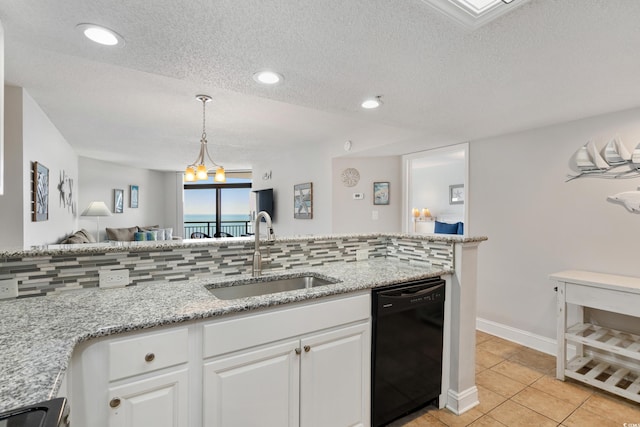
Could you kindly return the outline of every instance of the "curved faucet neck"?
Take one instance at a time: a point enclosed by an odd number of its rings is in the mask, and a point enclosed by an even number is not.
[[[254,224],[255,244],[255,251],[259,250],[260,230],[260,226],[261,218],[265,218],[267,229],[267,236],[268,240],[272,240],[272,221],[270,215],[265,211],[260,211],[256,216]]]
[[[256,277],[261,275],[262,262],[262,258],[259,247],[260,243],[260,226],[261,218],[265,218],[267,229],[267,241],[270,242],[274,241],[275,239],[272,226],[272,221],[270,215],[264,211],[260,211],[256,216],[254,226],[254,230],[255,248],[253,256],[252,276]]]

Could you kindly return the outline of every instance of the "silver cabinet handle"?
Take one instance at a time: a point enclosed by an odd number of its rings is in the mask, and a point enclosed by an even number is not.
[[[145,361],[148,362],[152,362],[155,358],[155,354],[153,353],[149,353],[145,355]]]
[[[311,348],[309,345],[305,345],[304,347],[304,351],[307,352],[309,352]]]
[[[295,351],[296,355],[300,355],[301,354],[301,350],[300,348],[296,348]]]
[[[109,405],[111,408],[117,408],[121,403],[121,399],[116,397],[110,400]]]

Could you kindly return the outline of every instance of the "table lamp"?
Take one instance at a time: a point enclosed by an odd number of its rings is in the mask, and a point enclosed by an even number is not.
[[[97,223],[96,242],[100,242],[99,227],[99,218],[103,216],[109,216],[113,215],[105,203],[101,201],[92,201],[89,205],[81,214],[81,216],[85,216],[96,217]]]

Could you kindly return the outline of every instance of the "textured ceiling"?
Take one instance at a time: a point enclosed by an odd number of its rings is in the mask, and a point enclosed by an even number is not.
[[[640,102],[640,25],[640,3],[636,0],[531,0],[474,31],[467,30],[420,0],[391,1],[385,0],[151,0],[94,2],[83,0],[24,0],[0,2],[0,20],[5,28],[6,83],[25,87],[80,155],[164,170],[182,170],[197,154],[201,125],[201,105],[194,96],[205,92],[215,99],[207,105],[207,130],[213,158],[229,169],[250,168],[257,156],[264,159],[290,149],[321,148],[334,155],[342,155],[344,140],[353,140],[352,155],[401,154],[423,148],[511,132],[638,106]],[[96,45],[83,38],[75,26],[88,21],[114,29],[126,39],[126,46],[111,48]],[[259,87],[251,74],[266,67],[284,74],[285,82],[274,88]],[[384,105],[380,110],[364,111],[358,106],[365,97],[382,94]]]

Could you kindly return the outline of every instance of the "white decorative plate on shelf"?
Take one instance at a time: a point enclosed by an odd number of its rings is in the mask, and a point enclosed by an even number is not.
[[[342,172],[341,176],[344,186],[348,187],[352,187],[356,185],[359,181],[360,179],[360,175],[357,169],[353,168],[347,168]]]

